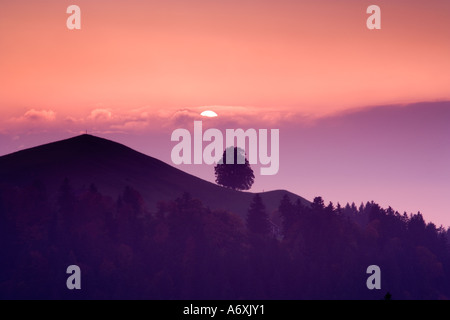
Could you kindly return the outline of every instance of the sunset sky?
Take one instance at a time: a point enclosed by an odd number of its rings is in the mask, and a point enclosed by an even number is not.
[[[85,131],[121,142],[140,151],[170,163],[171,131],[180,127],[192,130],[193,119],[205,120],[205,125],[220,128],[280,128],[280,173],[272,177],[257,176],[254,190],[287,189],[311,200],[318,194],[332,202],[375,201],[400,211],[423,212],[427,220],[450,226],[447,198],[450,193],[450,128],[450,0],[376,0],[372,1],[350,0],[276,0],[209,0],[121,1],[0,0],[0,155],[48,142],[70,137]],[[381,30],[367,30],[367,7],[373,3],[381,7]],[[66,9],[71,3],[81,7],[81,30],[68,30]],[[184,170],[214,182],[212,167],[183,165]],[[199,116],[203,110],[214,110],[219,116],[212,120]]]

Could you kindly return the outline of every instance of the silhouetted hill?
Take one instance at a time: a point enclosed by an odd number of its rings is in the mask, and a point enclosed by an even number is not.
[[[104,139],[89,135],[82,135],[73,138],[44,145],[0,157],[0,184],[16,186],[25,186],[37,180],[43,182],[50,197],[54,198],[64,179],[68,178],[74,188],[87,188],[93,182],[101,192],[116,199],[123,191],[126,186],[131,186],[140,192],[146,202],[148,209],[155,210],[157,202],[161,200],[172,200],[187,192],[213,209],[224,209],[238,214],[244,217],[254,194],[246,192],[240,192],[227,189],[203,180],[177,169],[161,161],[133,150],[123,145]],[[302,198],[286,191],[279,190],[260,193],[269,213],[275,210],[285,194],[289,195],[292,200],[301,199],[305,204],[309,202]]]

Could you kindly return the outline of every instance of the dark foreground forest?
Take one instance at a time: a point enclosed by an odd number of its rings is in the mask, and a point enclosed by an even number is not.
[[[62,184],[56,197],[49,196],[43,183],[37,181],[26,187],[0,187],[0,299],[297,299],[383,299],[389,291],[393,299],[445,299],[450,297],[450,255],[446,230],[426,223],[420,213],[413,215],[400,214],[390,208],[384,209],[372,202],[358,207],[354,205],[340,206],[326,205],[318,196],[310,206],[284,198],[275,212],[266,212],[260,197],[255,196],[246,220],[230,212],[211,210],[187,193],[172,201],[159,202],[157,211],[148,212],[140,193],[132,187],[126,187],[118,200],[104,195],[93,185],[85,189],[72,185],[67,178]],[[77,264],[81,269],[82,289],[70,291],[66,286],[66,267]],[[378,265],[381,270],[381,289],[369,290],[365,284],[370,275],[365,272],[369,265]]]

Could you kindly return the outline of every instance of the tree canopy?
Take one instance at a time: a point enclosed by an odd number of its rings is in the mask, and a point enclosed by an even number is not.
[[[243,149],[236,147],[229,147],[224,152],[222,158],[215,167],[216,183],[225,187],[235,190],[249,190],[253,184],[255,176],[249,162],[245,157],[245,153]]]

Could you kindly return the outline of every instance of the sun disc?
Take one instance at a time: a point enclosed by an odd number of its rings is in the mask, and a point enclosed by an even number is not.
[[[201,114],[202,116],[209,117],[216,117],[218,116],[217,113],[213,112],[215,111],[208,110],[207,111],[203,111]]]

